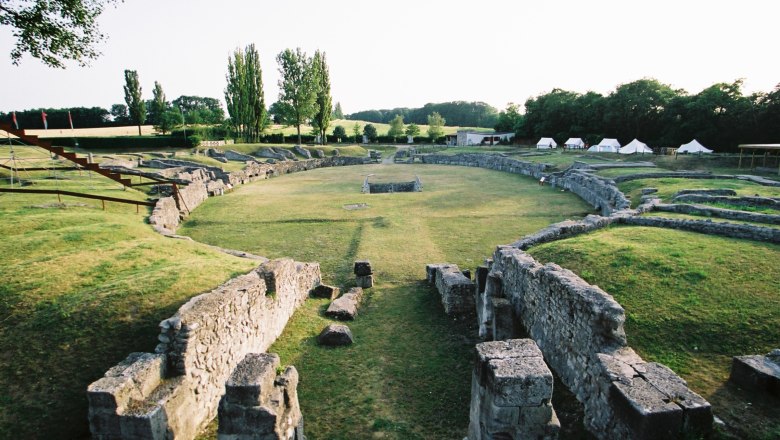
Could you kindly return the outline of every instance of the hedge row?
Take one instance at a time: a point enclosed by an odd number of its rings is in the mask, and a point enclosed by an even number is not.
[[[56,146],[75,147],[86,149],[116,149],[118,148],[132,150],[149,150],[171,148],[190,148],[199,144],[201,139],[197,136],[188,136],[186,139],[180,136],[124,136],[120,137],[85,137],[75,138],[71,137],[49,138]]]

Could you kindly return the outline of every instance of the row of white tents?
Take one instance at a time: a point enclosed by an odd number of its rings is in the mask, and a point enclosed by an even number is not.
[[[636,139],[632,140],[628,145],[621,146],[617,139],[611,138],[604,138],[599,143],[588,148],[587,152],[602,152],[626,154],[651,154],[654,152],[646,144]],[[701,145],[696,139],[679,147],[677,153],[711,153],[714,151]],[[557,148],[557,144],[553,138],[543,137],[537,144],[537,149],[550,149]],[[585,144],[581,138],[569,138],[564,144],[566,149],[580,149],[584,148]]]

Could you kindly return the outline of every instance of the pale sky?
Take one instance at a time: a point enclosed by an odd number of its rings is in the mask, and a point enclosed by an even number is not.
[[[649,76],[693,94],[717,82],[745,79],[745,93],[772,90],[780,81],[779,39],[777,32],[780,2],[771,0],[712,1],[552,0],[544,1],[500,0],[395,0],[380,2],[369,0],[278,0],[273,2],[225,0],[129,0],[107,9],[100,19],[102,29],[110,38],[99,47],[104,54],[85,69],[74,64],[66,70],[49,68],[27,56],[20,67],[13,66],[8,55],[13,43],[9,29],[0,27],[0,112],[45,107],[109,106],[123,102],[123,69],[138,70],[145,99],[150,99],[155,79],[161,83],[169,101],[183,94],[223,98],[228,57],[234,48],[254,43],[260,52],[267,106],[278,99],[276,55],[284,49],[299,47],[311,55],[317,49],[326,52],[330,69],[333,100],[341,103],[345,114],[368,109],[421,106],[426,103],[458,100],[486,102],[502,110],[508,102],[524,103],[527,98],[559,88],[583,93],[590,90],[607,94],[618,85]]]

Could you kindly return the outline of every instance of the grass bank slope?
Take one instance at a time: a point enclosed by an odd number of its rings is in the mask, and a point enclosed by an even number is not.
[[[647,360],[664,363],[687,380],[691,387],[713,403],[715,413],[730,425],[738,427],[740,438],[776,438],[780,433],[780,421],[775,404],[764,402],[761,396],[749,395],[726,383],[729,375],[732,356],[768,353],[780,340],[780,273],[776,270],[780,257],[780,246],[673,230],[637,227],[616,227],[532,248],[529,252],[542,262],[552,261],[576,272],[587,281],[599,286],[612,295],[626,310],[626,331],[630,345]]]
[[[473,345],[477,343],[471,322],[461,322],[445,317],[437,296],[423,281],[425,263],[452,262],[473,270],[498,244],[507,243],[556,221],[582,216],[591,210],[575,196],[537,185],[533,180],[509,174],[472,168],[420,165],[370,165],[316,170],[241,187],[228,196],[207,200],[179,231],[201,241],[263,254],[269,257],[290,256],[302,261],[320,261],[326,282],[346,287],[354,284],[351,267],[355,259],[368,258],[373,264],[377,282],[356,321],[349,323],[357,341],[353,346],[334,350],[316,346],[315,337],[330,320],[321,317],[328,300],[310,299],[295,315],[271,351],[279,352],[284,363],[296,365],[301,374],[299,395],[305,418],[308,439],[349,439],[382,438],[404,439],[463,438],[467,429]],[[371,173],[371,181],[411,181],[417,174],[425,185],[422,193],[360,194],[362,180]]]
[[[132,351],[151,351],[155,348],[159,321],[168,317],[189,297],[212,288],[236,274],[248,271],[255,263],[219,253],[197,243],[163,238],[144,224],[146,209],[136,214],[135,207],[110,203],[103,212],[99,201],[63,197],[61,205],[55,196],[0,194],[0,254],[4,256],[0,269],[0,434],[0,438],[51,439],[88,438],[86,386]],[[128,190],[123,197],[141,197]],[[109,188],[96,191],[110,193]]]

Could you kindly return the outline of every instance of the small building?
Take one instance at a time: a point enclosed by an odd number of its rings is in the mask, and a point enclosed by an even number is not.
[[[542,137],[537,143],[536,145],[537,149],[552,149],[557,148],[557,144],[554,140],[553,138],[547,137]]]
[[[477,146],[494,145],[500,142],[510,142],[514,137],[516,133],[506,132],[483,132],[463,130],[459,130],[455,135],[447,135],[446,138],[447,145],[460,146]]]
[[[568,149],[583,149],[585,145],[584,141],[580,138],[569,138],[564,144],[565,148]]]

